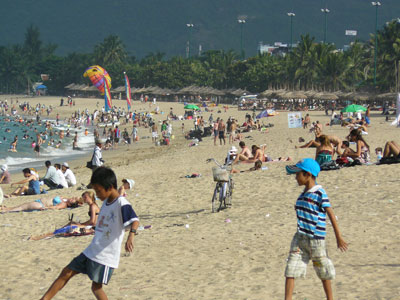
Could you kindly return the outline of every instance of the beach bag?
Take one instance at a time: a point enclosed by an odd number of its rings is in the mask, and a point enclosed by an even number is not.
[[[334,170],[340,169],[340,166],[335,162],[337,161],[332,160],[331,161],[325,162],[320,165],[320,167],[321,171],[325,171]]]
[[[400,157],[384,157],[379,160],[379,164],[395,164],[400,163]]]
[[[86,164],[86,167],[90,169],[93,169],[93,166],[92,161],[88,161]]]
[[[346,158],[348,157],[341,157],[336,159],[336,163],[340,166],[346,165],[350,163],[348,159]]]

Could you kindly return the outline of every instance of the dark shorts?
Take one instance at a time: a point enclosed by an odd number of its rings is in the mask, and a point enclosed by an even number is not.
[[[29,188],[25,193],[25,195],[35,195],[40,194],[40,191],[38,192],[31,188]]]
[[[119,138],[114,138],[115,143],[119,143]]]
[[[101,284],[105,284],[107,285],[111,278],[114,269],[104,265],[98,263],[93,261],[88,258],[82,253],[73,259],[67,267],[68,268],[79,273],[87,274],[90,279],[94,282]]]
[[[40,152],[40,146],[38,145],[37,144],[34,148],[35,153],[36,152]]]
[[[225,138],[224,133],[224,131],[219,131],[219,138],[221,139]]]
[[[214,130],[214,136],[217,137],[218,135],[218,131],[216,130]]]

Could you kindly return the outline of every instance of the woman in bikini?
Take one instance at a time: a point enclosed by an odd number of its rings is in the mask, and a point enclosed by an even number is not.
[[[82,194],[81,200],[85,202],[84,203],[88,204],[89,208],[88,214],[89,216],[89,220],[82,222],[70,222],[64,226],[52,232],[47,233],[36,236],[31,236],[29,240],[40,240],[45,238],[49,238],[58,235],[68,233],[72,231],[77,231],[79,235],[79,229],[83,230],[82,234],[89,234],[94,232],[94,229],[92,227],[96,225],[100,209],[96,203],[96,199],[95,195],[93,191],[87,191]]]
[[[383,153],[383,157],[392,157],[390,156],[396,157],[400,155],[400,145],[398,144],[394,141],[388,141],[385,145]]]
[[[350,157],[354,159],[358,159],[361,163],[368,163],[370,160],[370,155],[369,146],[365,140],[364,140],[362,135],[360,131],[356,129],[353,129],[348,137],[349,141],[351,142],[355,142],[357,145],[356,151],[351,150],[353,149],[348,148],[343,152],[342,157]]]
[[[318,163],[320,165],[324,164],[323,163],[331,161],[334,153],[334,150],[328,136],[326,135],[322,135],[318,137],[319,141],[319,144],[316,149],[316,155],[315,159]]]
[[[96,201],[95,193],[92,191],[87,191],[82,194],[82,199],[84,203],[88,204],[89,208],[88,214],[90,219],[84,222],[72,222],[67,224],[66,226],[69,225],[78,225],[79,227],[94,226],[96,225],[98,216],[100,211],[100,209],[97,204]]]
[[[68,208],[75,208],[82,205],[83,201],[78,197],[68,198],[57,196],[53,198],[48,198],[38,199],[32,202],[23,203],[21,205],[9,208],[3,206],[0,211],[3,212],[16,212],[23,211],[42,210],[51,209],[58,210]]]

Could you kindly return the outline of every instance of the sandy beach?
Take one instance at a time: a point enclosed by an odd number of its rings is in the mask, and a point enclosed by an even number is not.
[[[185,123],[186,132],[193,127],[193,121],[172,121],[174,138],[170,146],[154,146],[149,129],[139,128],[140,141],[129,146],[121,144],[118,150],[103,151],[104,161],[116,172],[119,185],[124,177],[136,180],[135,189],[129,193],[127,198],[133,206],[143,226],[151,225],[151,229],[144,229],[135,239],[135,251],[129,256],[122,255],[120,265],[105,290],[110,299],[284,299],[284,272],[291,239],[296,231],[295,201],[302,190],[297,184],[294,176],[287,175],[284,167],[291,162],[263,163],[269,169],[255,172],[234,174],[235,186],[231,208],[217,213],[211,213],[211,199],[215,184],[212,177],[212,163],[207,164],[205,159],[213,157],[222,163],[231,145],[214,146],[212,137],[206,138],[195,147],[191,147],[181,132],[181,123]],[[343,254],[338,250],[332,227],[328,224],[327,247],[336,269],[336,280],[332,281],[335,299],[400,299],[399,227],[400,219],[400,196],[397,189],[400,181],[396,176],[400,165],[372,165],[355,167],[320,173],[318,181],[326,190],[336,215],[343,237],[349,245],[349,250]],[[37,241],[26,240],[29,236],[49,232],[67,223],[69,214],[74,213],[76,219],[87,220],[87,205],[73,210],[26,212],[0,214],[0,262],[4,271],[0,283],[0,299],[39,299],[64,267],[90,243],[92,236],[59,238]],[[255,131],[243,134],[247,146],[267,144],[266,152],[272,157],[289,156],[296,162],[303,157],[315,157],[315,149],[295,149],[300,136],[307,141],[315,137],[306,129],[288,129],[287,112],[261,121],[275,125],[266,133]],[[399,129],[391,126],[379,112],[372,112],[372,125],[366,138],[371,148],[372,161],[376,161],[374,148],[383,146],[387,140],[399,141]],[[306,278],[296,281],[294,299],[315,300],[325,298],[322,286],[310,263]],[[58,106],[60,97],[26,98],[19,97],[19,101],[30,101],[31,105],[37,103],[52,104],[62,120],[78,108],[93,111],[102,99],[75,99],[76,107]],[[90,289],[91,283],[86,275],[78,275],[53,299],[94,299]],[[318,120],[324,125],[323,132],[344,138],[350,130],[339,126],[327,127],[330,118],[322,111],[310,112],[312,122]],[[91,172],[85,166],[92,154],[69,163],[79,183],[89,183]],[[154,115],[156,120],[164,120],[172,107],[176,115],[184,115],[183,103],[156,102],[163,114]],[[222,117],[225,122],[230,115],[243,123],[246,113],[232,106],[225,112],[218,113],[214,107],[213,118]],[[3,205],[12,206],[37,199],[37,195],[4,199]],[[51,191],[49,195],[78,196],[83,192],[73,188]],[[149,111],[149,105],[134,101],[133,110]],[[1,185],[5,194],[12,191],[11,185]],[[13,182],[23,179],[20,172],[12,177]],[[250,169],[250,164],[239,164],[239,170]],[[201,173],[200,178],[184,178],[193,173]],[[113,101],[116,106],[126,107],[125,101]],[[207,120],[210,114],[204,112],[203,117]],[[42,169],[38,171],[42,177],[46,172]]]

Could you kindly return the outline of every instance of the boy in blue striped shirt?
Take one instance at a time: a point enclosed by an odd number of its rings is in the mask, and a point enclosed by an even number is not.
[[[305,277],[307,265],[311,258],[315,271],[322,282],[325,293],[328,300],[333,300],[333,295],[331,285],[331,281],[335,276],[335,270],[332,261],[327,257],[325,241],[326,231],[326,215],[328,215],[335,233],[338,248],[342,251],[346,251],[348,247],[346,243],[341,236],[335,216],[327,195],[322,186],[316,184],[316,178],[320,171],[320,166],[316,161],[310,158],[305,158],[293,166],[287,166],[286,169],[289,174],[296,174],[296,180],[300,186],[305,186],[304,190],[297,199],[295,207],[297,218],[297,231],[291,243],[289,256],[285,272],[286,281],[285,286],[285,300],[291,300],[294,288],[294,278]]]

